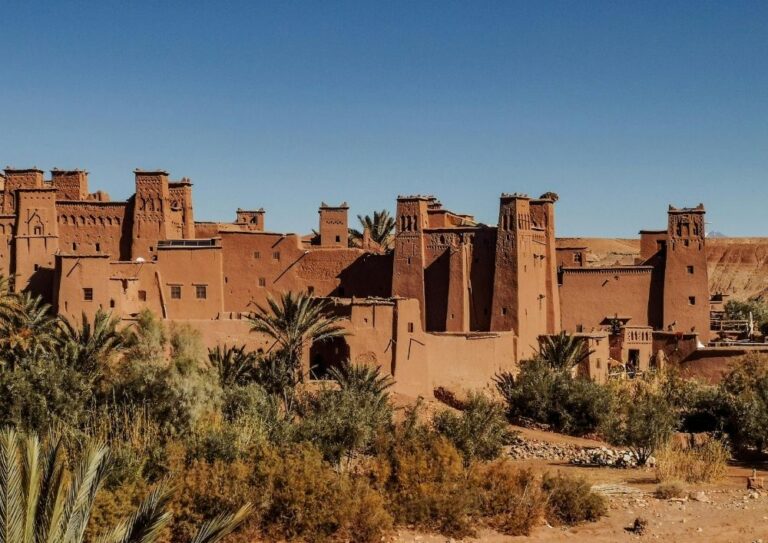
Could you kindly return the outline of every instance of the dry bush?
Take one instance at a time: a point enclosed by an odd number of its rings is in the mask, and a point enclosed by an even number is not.
[[[475,502],[461,455],[449,441],[425,429],[415,431],[413,435],[399,432],[390,438],[375,460],[370,475],[376,487],[381,488],[387,498],[387,505],[398,525],[413,525],[421,529],[457,537],[461,537],[473,534],[473,517]]]
[[[669,442],[656,453],[656,477],[659,482],[678,480],[690,483],[713,482],[723,477],[727,468],[727,462],[730,456],[729,451],[725,444],[719,440],[710,439],[699,445],[695,445],[687,448],[678,442]]]
[[[269,504],[264,512],[263,523],[265,530],[276,539],[300,539],[308,541],[321,541],[339,539],[367,542],[381,540],[382,536],[392,525],[392,519],[384,506],[384,499],[363,480],[339,473],[323,460],[322,454],[315,448],[305,444],[284,453],[276,462],[270,492]]]
[[[544,478],[542,486],[548,497],[547,512],[547,520],[552,524],[556,525],[561,524],[572,525],[588,521],[595,521],[607,513],[607,500],[602,496],[591,491],[590,485],[583,479],[563,476],[559,474],[555,476],[547,474]]]
[[[655,497],[665,500],[673,498],[680,498],[684,497],[686,492],[684,486],[678,481],[668,481],[670,482],[665,482],[658,485],[654,493]]]
[[[523,470],[514,466],[509,461],[501,460],[490,463],[477,465],[473,469],[472,476],[473,482],[472,489],[477,496],[479,513],[490,527],[506,535],[529,535],[533,527],[543,518],[547,502],[547,497],[542,490],[540,481],[530,469]]]

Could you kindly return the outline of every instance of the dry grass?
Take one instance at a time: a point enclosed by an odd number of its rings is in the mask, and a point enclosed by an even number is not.
[[[659,484],[656,489],[654,494],[657,498],[665,500],[675,498],[680,498],[684,497],[686,492],[684,486],[678,481],[670,481]]]
[[[686,447],[679,443],[670,442],[657,452],[656,457],[657,462],[656,471],[656,477],[659,482],[682,481],[689,483],[700,483],[717,481],[725,475],[728,460],[730,456],[728,449],[720,440],[710,439],[702,444],[690,447]]]

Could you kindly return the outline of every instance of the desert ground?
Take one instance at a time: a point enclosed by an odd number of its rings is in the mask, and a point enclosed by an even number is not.
[[[753,473],[751,467],[740,465],[730,465],[725,478],[717,483],[685,486],[695,499],[660,500],[654,497],[653,493],[657,485],[652,469],[626,469],[581,467],[562,462],[530,459],[514,461],[519,465],[542,471],[561,472],[583,476],[608,497],[610,503],[608,516],[596,522],[569,528],[541,525],[529,536],[512,537],[485,530],[464,541],[510,542],[523,543],[575,542],[603,543],[649,541],[728,543],[743,543],[768,542],[768,492],[747,491],[746,478]],[[604,446],[604,443],[547,432],[514,427],[523,438],[562,444],[574,444],[582,446]],[[397,542],[432,543],[454,541],[443,536],[400,530],[391,540]],[[627,530],[638,517],[648,520],[644,535],[639,536]],[[768,475],[768,464],[757,465],[759,475]]]

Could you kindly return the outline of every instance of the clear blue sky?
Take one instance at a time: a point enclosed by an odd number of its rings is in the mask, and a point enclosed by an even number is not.
[[[356,2],[0,2],[0,166],[89,169],[92,190],[103,189],[119,200],[133,192],[133,168],[165,168],[176,178],[188,175],[195,184],[196,218],[233,220],[235,207],[266,207],[269,230],[305,232],[316,225],[318,203],[350,202],[352,214],[393,207],[397,193],[435,193],[449,207],[495,224],[500,192],[558,193],[558,235],[633,236],[641,228],[664,228],[666,205],[707,205],[710,228],[735,236],[768,234],[768,2],[581,2]]]

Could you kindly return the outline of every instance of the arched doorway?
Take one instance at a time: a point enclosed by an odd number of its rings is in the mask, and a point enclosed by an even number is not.
[[[350,359],[350,350],[349,346],[343,337],[336,337],[325,341],[318,341],[313,343],[310,349],[310,379],[328,379],[329,370],[333,367],[337,367]]]

